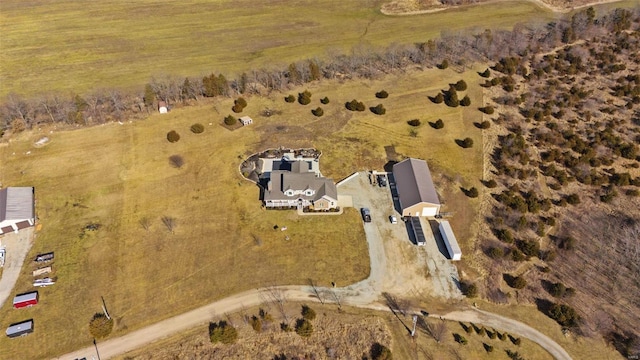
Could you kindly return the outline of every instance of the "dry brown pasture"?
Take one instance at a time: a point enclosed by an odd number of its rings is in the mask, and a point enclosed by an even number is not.
[[[386,160],[385,146],[394,145],[400,155],[424,158],[449,177],[468,185],[477,182],[482,172],[480,131],[471,125],[480,116],[473,106],[483,101],[476,71],[460,73],[450,70],[411,71],[374,81],[322,82],[291,90],[294,94],[308,88],[313,93],[311,106],[284,103],[283,94],[249,98],[243,114],[254,117],[254,125],[230,131],[219,124],[229,112],[234,99],[217,99],[194,106],[178,108],[166,115],[154,114],[143,120],[76,129],[43,128],[21,134],[0,145],[1,183],[12,186],[29,185],[36,186],[37,212],[42,228],[28,257],[40,252],[55,251],[56,285],[42,290],[40,305],[18,313],[5,306],[0,310],[0,317],[9,323],[32,317],[37,322],[34,335],[14,340],[0,338],[0,348],[11,358],[45,358],[91,344],[87,323],[95,312],[101,311],[101,295],[116,321],[113,337],[249,288],[277,284],[303,284],[310,278],[320,285],[354,282],[367,277],[369,269],[367,248],[357,211],[348,208],[344,216],[300,217],[289,211],[262,211],[256,185],[243,179],[237,168],[245,156],[272,146],[315,147],[322,151],[321,170],[325,176],[338,180],[357,170],[384,167]],[[427,99],[459,79],[467,80],[472,107],[452,108],[432,103]],[[368,112],[350,113],[343,104],[356,97],[370,107],[383,102],[388,113],[381,117]],[[14,291],[21,292],[30,289],[32,265],[26,265]],[[315,118],[310,112],[325,95],[331,99],[323,117]],[[453,140],[471,136],[477,145],[470,149],[461,149]],[[406,120],[419,118],[423,123],[411,137]],[[178,154],[186,161],[180,169],[171,166],[168,157]],[[446,128],[437,131],[425,123],[442,117]],[[175,129],[181,136],[179,143],[167,143],[166,133]],[[205,124],[205,133],[195,135],[188,130],[193,123]],[[162,224],[161,217],[175,218],[175,228],[172,233]],[[35,148],[32,144],[46,134],[51,140],[45,147]],[[281,110],[280,114],[265,118],[260,115],[265,108]],[[379,100],[373,95],[382,89],[389,91],[389,99]],[[88,224],[100,224],[98,231],[84,229]],[[273,230],[274,225],[289,227],[285,233]],[[146,231],[140,223],[146,218],[151,226]],[[463,220],[453,226],[465,226]]]
[[[242,359],[248,356],[260,359],[272,359],[283,355],[287,358],[302,357],[306,356],[317,359],[351,359],[364,358],[369,355],[372,343],[377,342],[390,348],[394,359],[446,359],[453,358],[492,359],[498,357],[506,357],[506,350],[516,351],[527,358],[546,360],[553,358],[536,344],[522,338],[520,345],[515,345],[509,340],[492,339],[487,335],[467,334],[458,322],[445,321],[442,339],[439,343],[422,328],[418,328],[415,338],[411,337],[405,326],[411,326],[411,316],[395,316],[391,313],[343,306],[340,311],[335,305],[308,304],[317,314],[317,319],[312,321],[314,332],[307,340],[294,333],[286,333],[279,329],[279,315],[270,311],[269,304],[266,303],[261,307],[274,317],[274,321],[268,322],[258,334],[244,318],[259,315],[259,308],[248,309],[213,321],[223,320],[232,322],[239,334],[238,341],[233,345],[211,344],[208,337],[207,325],[203,325],[198,328],[123,355],[118,359],[155,359],[159,360],[181,358],[219,358]],[[300,318],[300,303],[288,303],[287,312],[290,317]],[[465,346],[454,342],[453,333],[462,335],[469,341]],[[435,325],[441,320],[427,317],[428,324]],[[484,344],[493,346],[493,352],[489,353],[484,349]]]

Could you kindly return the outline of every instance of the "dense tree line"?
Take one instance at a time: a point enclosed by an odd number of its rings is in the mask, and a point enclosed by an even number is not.
[[[26,98],[13,94],[9,95],[0,107],[0,129],[18,132],[46,123],[89,125],[135,117],[155,109],[158,100],[171,104],[186,103],[207,97],[234,96],[241,94],[260,94],[274,90],[283,91],[291,87],[321,79],[373,78],[414,65],[427,66],[452,66],[463,70],[470,61],[496,61],[514,56],[521,57],[537,52],[543,52],[562,44],[563,40],[572,41],[589,38],[602,33],[639,28],[640,7],[633,10],[617,9],[598,18],[591,7],[563,20],[543,25],[516,25],[513,30],[486,30],[475,33],[471,32],[445,33],[439,39],[413,44],[400,45],[394,44],[381,51],[367,46],[355,47],[350,55],[338,54],[326,59],[306,59],[277,69],[253,69],[229,79],[222,74],[213,74],[200,78],[179,78],[170,76],[152,79],[142,93],[125,93],[119,90],[98,90],[90,94],[67,96],[55,94]],[[513,68],[507,59],[503,65],[509,67],[507,74],[524,71],[521,67]],[[619,91],[634,91],[622,87]]]

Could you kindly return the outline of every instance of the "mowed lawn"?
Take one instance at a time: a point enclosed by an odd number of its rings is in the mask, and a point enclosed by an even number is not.
[[[31,95],[60,91],[84,94],[100,88],[131,88],[141,90],[152,76],[198,76],[215,71],[231,76],[253,69],[279,67],[294,61],[316,57],[324,58],[337,53],[350,53],[354,46],[377,47],[426,41],[438,36],[444,31],[457,31],[467,27],[490,28],[508,28],[519,22],[551,20],[557,16],[526,1],[492,4],[416,16],[384,16],[378,10],[383,1],[353,1],[319,0],[312,1],[190,0],[175,2],[152,0],[125,1],[121,0],[87,2],[75,0],[47,1],[3,0],[0,4],[0,97],[12,93]]]
[[[321,82],[290,91],[294,94],[308,88],[312,93],[312,105],[285,104],[282,93],[263,98],[251,97],[243,114],[254,117],[254,125],[230,131],[220,125],[223,117],[230,113],[233,99],[217,99],[199,106],[178,108],[166,115],[153,114],[144,120],[73,130],[24,133],[0,148],[0,180],[4,186],[32,185],[36,187],[37,211],[42,226],[14,292],[30,291],[34,264],[30,259],[40,252],[55,251],[54,271],[58,281],[55,286],[41,290],[41,301],[38,307],[17,311],[8,302],[0,311],[3,325],[33,317],[36,333],[20,339],[0,338],[0,347],[8,358],[45,358],[91,344],[88,321],[95,312],[101,311],[101,295],[116,320],[115,336],[246,289],[275,284],[305,284],[309,277],[321,285],[353,283],[369,276],[368,251],[358,210],[349,208],[343,216],[298,216],[292,211],[262,211],[257,187],[240,176],[237,165],[249,154],[276,146],[314,146],[322,151],[321,172],[337,181],[356,170],[381,169],[387,161],[385,146],[394,146],[400,156],[421,157],[452,178],[458,176],[468,182],[477,182],[481,174],[481,132],[471,124],[481,119],[477,106],[483,101],[479,77],[473,70],[460,75],[452,70],[427,70],[389,76],[379,81]],[[432,103],[426,98],[462,78],[468,81],[472,107],[455,109]],[[355,97],[371,107],[383,102],[388,114],[379,117],[369,112],[348,112],[343,104]],[[322,118],[315,118],[309,110],[320,105],[319,98],[326,96],[331,99]],[[453,140],[470,136],[477,144],[471,149],[461,149]],[[170,166],[168,157],[179,153],[186,162],[180,170]],[[173,128],[181,134],[180,142],[172,144],[166,141],[166,133]],[[412,137],[406,121],[415,118],[424,122]],[[175,231],[171,234],[160,220],[164,216],[176,219]],[[442,117],[446,128],[437,131],[425,123]],[[197,121],[205,125],[205,133],[192,134],[188,127]],[[39,149],[31,144],[46,134],[52,141]],[[375,92],[385,88],[389,93],[388,99],[375,99]],[[142,218],[151,219],[148,232],[139,224]],[[82,230],[90,223],[101,224],[97,231]],[[277,115],[266,117],[259,114],[267,108]],[[284,232],[272,229],[275,224],[289,228]]]

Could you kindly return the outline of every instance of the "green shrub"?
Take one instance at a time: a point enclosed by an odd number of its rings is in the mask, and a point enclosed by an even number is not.
[[[204,132],[204,127],[202,124],[198,123],[194,124],[190,127],[191,132],[196,134],[200,134],[200,133]]]
[[[457,92],[453,86],[450,86],[449,90],[445,91],[444,94],[444,101],[447,106],[451,107],[455,107],[459,106],[460,103],[458,97]]]
[[[414,119],[407,121],[407,124],[414,127],[417,127],[421,125],[421,123],[419,119]]]
[[[496,339],[497,335],[497,333],[494,329],[494,331],[491,331],[487,330],[487,335],[488,335],[490,339]]]
[[[180,135],[175,131],[173,130],[167,133],[167,140],[172,143],[174,143],[180,140]]]
[[[232,111],[235,113],[240,113],[242,112],[244,108],[240,105],[239,104],[235,104],[232,108]]]
[[[473,140],[470,138],[468,137],[460,141],[460,146],[464,148],[471,148],[473,145]]]
[[[465,191],[465,195],[471,198],[477,198],[479,195],[479,193],[476,187],[471,187],[471,188]]]
[[[459,334],[455,333],[454,336],[454,340],[459,343],[463,345],[466,345],[468,343],[467,339],[463,336]]]
[[[449,67],[449,63],[447,59],[444,59],[438,66],[439,69],[443,69],[443,70],[448,68]]]
[[[459,80],[454,86],[457,91],[463,91],[467,90],[467,83],[463,80]]]
[[[328,97],[325,97],[320,100],[322,104],[329,104],[330,101]]]
[[[519,250],[518,249],[514,249],[511,253],[512,260],[518,262],[520,262],[526,260],[526,256]]]
[[[237,330],[232,326],[225,321],[220,320],[217,324],[212,322],[209,325],[209,334],[211,343],[216,343],[220,342],[224,344],[229,344],[233,343],[237,340],[238,336]]]
[[[490,77],[491,73],[490,69],[488,68],[483,72],[478,74],[482,77],[486,78]]]
[[[439,104],[443,102],[444,100],[444,95],[442,93],[438,93],[435,97],[431,98],[432,102]]]
[[[495,111],[495,109],[490,105],[480,108],[480,112],[481,111],[486,114],[490,115],[494,113]]]
[[[382,91],[378,92],[375,94],[376,98],[383,99],[387,98],[388,97],[388,93],[384,90],[380,90]]]
[[[370,111],[375,114],[380,115],[384,115],[386,112],[386,110],[382,104],[378,104],[377,106],[373,107],[370,108]]]
[[[484,336],[486,334],[486,330],[483,326],[482,328],[479,328],[477,332],[479,335]]]
[[[242,97],[240,97],[234,101],[234,104],[237,105],[242,106],[240,107],[244,108],[248,105],[246,100]]]
[[[575,193],[569,195],[565,198],[567,203],[572,205],[576,205],[580,203],[580,197],[576,194]]]
[[[466,94],[461,101],[460,99],[460,105],[463,106],[468,106],[471,104],[471,100],[470,99]]]
[[[317,117],[319,117],[323,116],[324,112],[322,108],[318,107],[318,108],[311,110],[312,114]]]
[[[355,99],[351,101],[346,103],[345,106],[348,110],[353,111],[364,111],[365,109],[365,105],[361,102],[356,101]]]
[[[299,104],[304,105],[308,105],[311,101],[311,94],[310,92],[305,90],[304,92],[298,94],[298,100]]]
[[[486,129],[490,128],[491,124],[490,121],[486,120],[478,124],[477,127],[481,129]]]
[[[516,289],[522,289],[527,286],[527,281],[522,276],[518,276],[510,280],[509,286]]]
[[[488,254],[491,258],[496,259],[500,259],[504,257],[504,251],[502,248],[498,247],[493,247],[489,250]]]
[[[637,189],[628,189],[630,190],[626,190],[625,195],[632,197],[636,197],[640,196],[640,191]]]
[[[237,124],[237,119],[231,115],[228,115],[228,116],[224,118],[224,123],[229,126],[231,126]]]
[[[95,313],[90,321],[89,328],[90,333],[94,338],[98,339],[103,338],[109,335],[113,328],[113,323],[114,323],[113,319],[109,319],[104,313]]]
[[[494,347],[491,345],[483,343],[483,346],[486,352],[490,353],[494,351]]]
[[[497,183],[494,179],[492,179],[485,182],[484,181],[484,185],[488,188],[493,188],[497,187],[498,184]]]
[[[257,332],[261,332],[262,330],[262,320],[256,316],[254,314],[249,320],[249,322],[252,328]]]
[[[464,285],[465,295],[470,298],[474,298],[478,296],[478,289],[476,284],[472,283],[470,284],[466,284],[465,287]]]
[[[298,335],[302,337],[310,337],[313,332],[313,325],[306,319],[298,319],[296,322],[295,330]]]
[[[316,313],[313,309],[306,305],[302,305],[302,308],[301,313],[304,319],[311,321],[315,319],[316,317]]]
[[[285,332],[289,332],[293,331],[293,330],[289,324],[284,322],[283,321],[280,325],[281,330]]]
[[[372,346],[370,351],[371,359],[372,360],[392,360],[392,354],[390,350],[390,349],[383,345],[376,342]],[[365,358],[367,357],[362,357]]]
[[[444,123],[442,119],[439,119],[435,122],[429,124],[435,129],[442,129],[444,127]]]
[[[286,102],[291,103],[295,102],[295,98],[294,95],[288,95],[288,96],[284,98]]]
[[[567,305],[563,304],[553,304],[550,308],[548,314],[553,319],[561,325],[567,327],[574,327],[578,325],[580,318],[576,311],[571,307]]]

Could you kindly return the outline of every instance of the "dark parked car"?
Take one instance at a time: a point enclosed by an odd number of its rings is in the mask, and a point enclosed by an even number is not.
[[[368,208],[361,208],[361,212],[363,219],[364,222],[371,222],[371,218],[370,211]]]
[[[386,187],[387,185],[387,180],[385,176],[383,175],[378,175],[378,183],[380,187]]]

